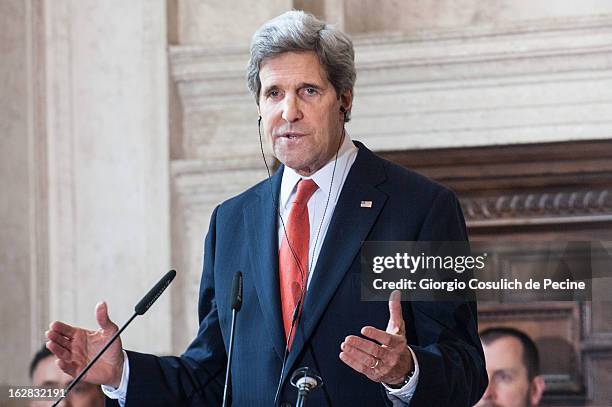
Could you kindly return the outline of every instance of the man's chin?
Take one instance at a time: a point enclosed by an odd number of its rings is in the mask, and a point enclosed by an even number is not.
[[[287,167],[292,169],[300,174],[308,176],[311,173],[309,165],[303,161],[303,157],[289,157],[285,156],[277,155],[277,159]]]
[[[310,167],[304,166],[298,166],[300,165],[293,166],[286,164],[284,164],[288,167],[292,169],[296,172],[302,176],[307,177],[311,176],[316,170],[312,170]]]

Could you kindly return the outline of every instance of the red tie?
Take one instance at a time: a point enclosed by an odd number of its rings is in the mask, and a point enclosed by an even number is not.
[[[288,218],[286,222],[286,238],[282,239],[279,251],[279,268],[281,303],[285,333],[289,348],[295,333],[295,327],[290,339],[289,336],[294,310],[299,301],[303,285],[307,283],[309,239],[310,235],[309,216],[307,204],[309,199],[319,186],[311,179],[303,179],[297,183],[297,192]],[[287,239],[291,242],[290,247],[287,243]]]

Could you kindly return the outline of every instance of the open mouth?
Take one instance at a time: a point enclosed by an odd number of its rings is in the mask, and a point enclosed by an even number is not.
[[[283,133],[278,137],[290,140],[295,140],[300,138],[304,136],[303,134],[299,133]]]

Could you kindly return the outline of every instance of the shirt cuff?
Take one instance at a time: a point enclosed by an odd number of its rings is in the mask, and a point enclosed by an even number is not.
[[[127,353],[123,350],[122,350],[124,357],[123,370],[121,379],[119,387],[115,389],[114,387],[105,385],[101,386],[103,393],[109,398],[118,400],[121,407],[123,407],[125,404],[127,393],[129,378],[129,362]]]
[[[420,372],[418,361],[415,354],[412,349],[408,345],[408,348],[412,356],[413,361],[414,365],[414,372],[412,376],[406,384],[402,387],[398,389],[394,389],[390,387],[385,383],[381,383],[385,388],[388,395],[393,396],[398,398],[405,403],[409,403],[416,389],[418,383],[418,379]]]

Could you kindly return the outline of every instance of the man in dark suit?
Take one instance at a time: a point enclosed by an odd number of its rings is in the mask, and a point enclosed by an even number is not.
[[[216,405],[221,403],[231,319],[229,295],[233,274],[241,270],[244,276],[244,301],[238,320],[231,379],[233,405],[273,405],[276,392],[278,405],[295,402],[296,392],[287,379],[301,365],[316,369],[325,383],[309,395],[311,405],[370,406],[389,404],[419,406],[472,406],[480,397],[487,383],[482,350],[478,337],[475,304],[467,302],[401,302],[396,291],[388,303],[360,301],[360,254],[362,241],[422,240],[443,241],[467,239],[463,217],[455,194],[424,177],[379,158],[360,143],[351,141],[343,128],[351,113],[355,75],[353,47],[350,38],[306,13],[293,11],[269,21],[253,35],[247,83],[256,100],[260,121],[277,157],[283,164],[273,176],[218,206],[213,213],[204,249],[204,266],[200,290],[198,335],[181,357],[161,357],[122,350],[118,342],[85,379],[102,385],[107,395],[128,406],[181,405]],[[108,318],[106,304],[100,304],[95,311],[101,328],[95,333],[58,322],[51,323],[48,346],[59,358],[60,367],[74,376],[100,344],[118,328]]]

